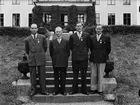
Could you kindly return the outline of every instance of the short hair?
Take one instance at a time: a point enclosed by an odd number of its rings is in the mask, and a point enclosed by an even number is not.
[[[102,28],[104,27],[100,24],[97,24],[96,27],[97,29],[97,26],[101,26]]]
[[[30,28],[34,25],[36,25],[38,29],[38,25],[36,23],[32,23],[30,26]]]
[[[62,28],[59,26],[58,25],[55,29],[55,33],[57,31],[62,31]]]
[[[76,24],[81,24],[83,27],[83,22],[79,21],[75,24],[78,25]]]

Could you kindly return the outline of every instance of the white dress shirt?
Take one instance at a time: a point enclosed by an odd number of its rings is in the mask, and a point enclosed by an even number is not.
[[[99,35],[96,34],[97,41],[99,41],[101,37],[102,33]]]

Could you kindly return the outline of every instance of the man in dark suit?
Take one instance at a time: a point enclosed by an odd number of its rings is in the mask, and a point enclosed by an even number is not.
[[[96,29],[96,35],[91,37],[91,41],[90,48],[91,52],[90,57],[91,67],[92,65],[91,70],[91,88],[90,88],[92,92],[92,93],[96,93],[96,92],[100,94],[102,94],[103,90],[102,91],[103,77],[106,64],[106,60],[108,59],[108,56],[111,51],[111,46],[110,37],[103,35],[102,31],[103,31],[102,25],[97,25],[95,31]]]
[[[46,65],[45,53],[47,49],[47,43],[46,39],[44,35],[41,35],[37,33],[38,29],[36,24],[32,24],[30,28],[31,34],[31,35],[26,38],[25,39],[25,50],[28,56],[28,61],[30,73],[31,81],[31,96],[35,95],[36,93],[36,76],[37,70],[39,75],[39,80],[41,91],[42,94],[47,95],[48,95],[48,94],[46,90],[45,75],[46,74],[45,71],[45,63]]]
[[[73,91],[69,94],[73,94],[78,93],[78,79],[79,71],[81,71],[81,79],[82,85],[81,92],[84,94],[89,94],[87,93],[86,80],[86,73],[88,66],[88,57],[89,41],[90,38],[88,33],[83,32],[82,28],[83,30],[83,24],[79,22],[76,25],[76,29],[77,31],[75,33],[70,36],[69,41],[70,48],[72,52],[72,65],[74,78],[73,83]]]
[[[50,43],[49,49],[50,51],[50,55],[52,59],[52,62],[54,71],[55,87],[55,93],[52,94],[57,95],[59,93],[63,94],[61,95],[66,95],[65,90],[66,73],[66,71],[68,64],[68,59],[70,54],[69,45],[68,41],[62,38],[62,28],[60,27],[56,27],[55,31],[56,37],[56,39],[52,40]],[[59,89],[59,83],[61,87]]]

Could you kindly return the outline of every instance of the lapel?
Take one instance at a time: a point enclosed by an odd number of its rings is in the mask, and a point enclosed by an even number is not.
[[[33,35],[30,35],[29,40],[33,45],[35,45],[35,41],[32,36]]]

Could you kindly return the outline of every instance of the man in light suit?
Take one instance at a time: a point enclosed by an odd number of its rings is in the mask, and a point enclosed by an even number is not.
[[[91,86],[90,88],[92,93],[97,93],[102,94],[103,92],[102,87],[103,81],[103,77],[106,64],[106,60],[108,59],[108,56],[111,51],[111,46],[110,37],[103,35],[102,31],[103,31],[102,25],[97,25],[95,31],[96,29],[96,35],[91,37],[91,41],[89,42],[91,42],[90,47],[91,52],[90,56],[91,68]]]
[[[45,63],[46,65],[45,53],[47,49],[47,42],[45,36],[37,33],[38,29],[37,25],[36,24],[32,24],[30,28],[31,34],[31,35],[26,38],[25,39],[25,50],[28,56],[28,63],[30,72],[31,82],[31,96],[35,95],[36,93],[36,74],[38,70],[39,77],[39,81],[41,90],[41,94],[48,95],[48,92],[46,91],[45,74],[46,74],[45,71]]]
[[[88,55],[89,45],[89,41],[90,37],[88,33],[84,32],[83,31],[83,24],[80,22],[79,21],[76,25],[76,29],[77,31],[73,34],[70,36],[69,41],[70,48],[72,52],[72,65],[74,78],[73,83],[73,89],[71,93],[69,94],[73,94],[78,93],[78,79],[79,71],[81,71],[81,79],[82,85],[81,92],[84,94],[89,94],[87,93],[86,78],[86,73],[88,66]]]
[[[56,38],[54,39],[50,42],[49,51],[50,49],[50,55],[52,59],[52,62],[54,71],[55,87],[55,93],[54,91],[53,95],[57,95],[59,93],[63,94],[61,95],[66,95],[65,90],[66,73],[66,70],[68,66],[68,59],[70,54],[69,45],[68,41],[62,38],[62,28],[60,27],[56,27],[55,32]],[[62,87],[59,87],[59,83],[60,85]]]

